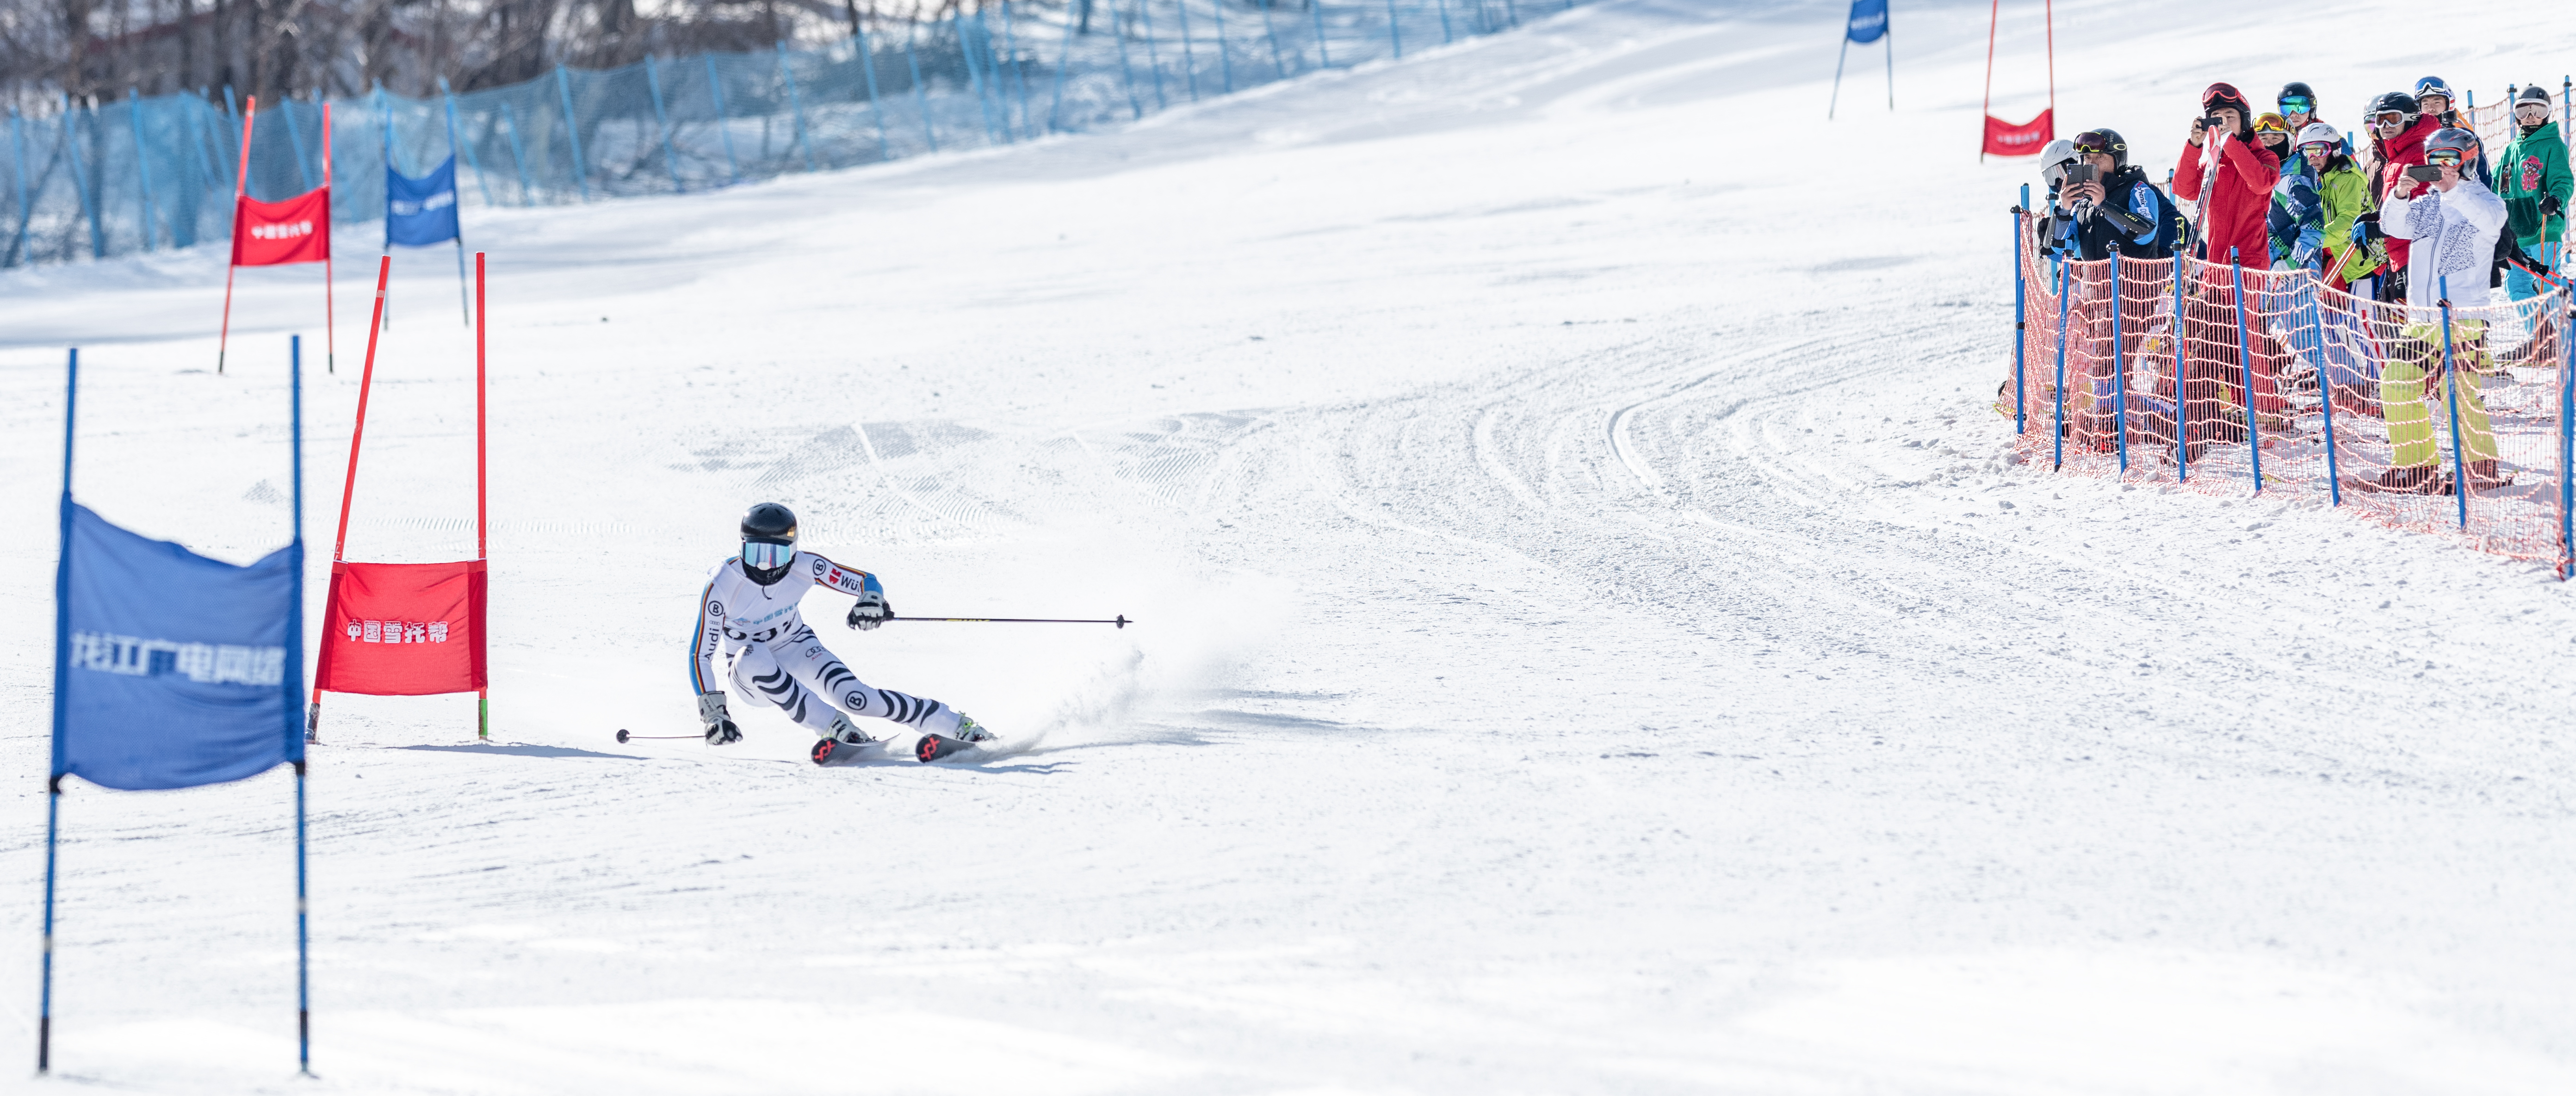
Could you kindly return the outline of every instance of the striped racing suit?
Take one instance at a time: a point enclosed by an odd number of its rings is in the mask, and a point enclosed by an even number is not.
[[[751,580],[735,556],[711,569],[702,597],[692,651],[691,682],[697,693],[721,691],[724,659],[731,659],[730,680],[737,695],[783,709],[795,723],[828,737],[839,714],[889,719],[923,732],[952,736],[958,728],[959,713],[936,701],[865,685],[828,649],[802,619],[797,604],[816,585],[853,596],[880,588],[874,575],[836,564],[821,555],[799,550],[777,582],[765,586]]]

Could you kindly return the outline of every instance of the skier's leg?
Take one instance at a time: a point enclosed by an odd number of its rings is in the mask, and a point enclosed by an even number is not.
[[[886,719],[925,733],[955,737],[960,729],[961,714],[937,701],[870,686],[861,681],[807,628],[783,641],[776,653],[788,675],[852,716]]]
[[[787,713],[795,723],[826,735],[840,718],[836,710],[795,679],[767,644],[754,643],[734,659],[732,678],[737,692],[747,697],[768,703]]]

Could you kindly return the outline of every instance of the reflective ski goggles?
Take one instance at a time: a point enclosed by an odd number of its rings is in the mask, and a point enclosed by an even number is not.
[[[2316,105],[2312,97],[2288,96],[2279,99],[2276,104],[2282,114],[2313,113]]]
[[[2525,102],[2517,105],[2513,110],[2517,119],[2529,122],[2546,121],[2550,114],[2550,108],[2547,104],[2536,102]]]
[[[2427,165],[2459,167],[2464,159],[2463,151],[2454,149],[2429,150],[2426,154]]]
[[[794,558],[796,551],[792,543],[783,543],[771,541],[749,541],[744,543],[741,558],[746,566],[764,570],[784,567]]]
[[[2380,128],[2398,129],[2404,126],[2408,117],[2405,113],[2397,111],[2387,111],[2373,115],[2373,123]]]

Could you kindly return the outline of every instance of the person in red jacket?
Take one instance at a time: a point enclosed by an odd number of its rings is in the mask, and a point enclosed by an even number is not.
[[[2187,283],[2190,301],[2184,312],[2184,360],[2181,375],[2186,460],[2197,463],[2209,444],[2247,442],[2246,405],[2277,430],[2284,405],[2277,378],[2282,355],[2263,323],[2251,316],[2241,326],[2231,261],[2248,265],[2244,301],[2259,308],[2270,251],[2268,223],[2272,192],[2280,173],[2280,159],[2255,138],[2249,101],[2235,88],[2224,82],[2210,85],[2174,174],[2174,196],[2194,205],[2201,243],[2196,255],[2210,264]],[[2251,353],[2250,370],[2239,365],[2239,337]],[[2253,386],[2250,400],[2243,389],[2249,372]]]
[[[2418,113],[2418,101],[2402,93],[2390,92],[2375,101],[2371,118],[2376,172],[2375,191],[2376,204],[2385,205],[2394,186],[2407,167],[2426,164],[2425,143],[2443,124],[2440,115]],[[2384,240],[2390,262],[2378,295],[2380,300],[2401,304],[2408,299],[2406,279],[2412,241],[2379,233],[2375,215],[2363,232]]]
[[[2249,102],[2231,84],[2215,83],[2203,93],[2203,116],[2196,119],[2176,168],[2173,186],[2177,198],[2195,204],[2203,246],[2199,257],[2220,265],[2231,262],[2231,248],[2244,263],[2259,268],[2269,266],[2268,216],[2272,191],[2279,178],[2280,159],[2255,138]]]

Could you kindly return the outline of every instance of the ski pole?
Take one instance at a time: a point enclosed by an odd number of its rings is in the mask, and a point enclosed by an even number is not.
[[[627,729],[619,729],[616,733],[616,742],[625,743],[633,739],[703,739],[704,735],[631,735]]]
[[[1014,618],[969,618],[889,617],[889,621],[934,622],[1001,623],[1112,623],[1121,629],[1131,622],[1121,614],[1113,620],[1090,619]]]

